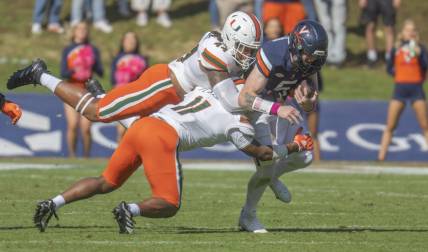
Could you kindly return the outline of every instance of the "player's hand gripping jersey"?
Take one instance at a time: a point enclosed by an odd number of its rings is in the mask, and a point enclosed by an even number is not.
[[[217,71],[228,72],[231,77],[239,77],[242,73],[242,69],[235,61],[231,54],[227,52],[227,48],[222,39],[220,32],[209,32],[204,35],[196,47],[191,50],[190,52],[175,60],[169,63],[169,67],[174,73],[183,89],[187,93],[189,92],[198,86],[210,89],[212,88],[207,76],[206,71]]]
[[[230,141],[239,149],[243,149],[251,143],[254,135],[254,129],[250,124],[240,122],[240,115],[234,115],[226,111],[214,95],[211,90],[198,87],[192,92],[187,94],[182,102],[176,105],[167,105],[158,112],[152,115],[162,119],[175,128],[179,135],[180,141],[179,150],[184,151],[200,147],[207,147],[218,143]]]

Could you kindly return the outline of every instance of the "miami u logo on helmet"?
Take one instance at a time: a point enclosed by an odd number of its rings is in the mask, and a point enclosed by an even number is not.
[[[235,23],[236,19],[233,19],[230,23],[231,28],[235,31],[237,31],[241,29],[241,26],[239,25],[235,27],[232,25]]]

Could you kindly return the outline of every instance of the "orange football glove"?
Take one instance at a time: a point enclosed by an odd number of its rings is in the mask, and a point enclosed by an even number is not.
[[[304,151],[309,151],[313,150],[313,141],[312,137],[308,134],[302,134],[303,129],[301,126],[297,131],[295,137],[294,135],[294,140],[293,142],[297,144],[299,148],[299,152]]]
[[[5,102],[1,110],[4,114],[10,117],[12,121],[12,124],[16,124],[22,115],[22,111],[18,105],[10,101],[5,101]]]

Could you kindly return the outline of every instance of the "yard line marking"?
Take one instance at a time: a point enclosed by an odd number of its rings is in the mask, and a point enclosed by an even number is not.
[[[363,165],[354,165],[338,164],[333,168],[325,166],[321,165],[313,166],[296,171],[296,172],[311,173],[319,173],[326,174],[330,173],[335,174],[385,174],[408,175],[428,175],[428,167],[395,166],[397,165],[389,166],[375,166],[377,165],[370,166],[365,164]],[[203,162],[183,161],[183,170],[218,171],[255,171],[254,163],[249,162],[221,162],[209,161]],[[27,163],[12,163],[8,162],[4,163],[0,162],[0,171],[11,170],[34,169],[46,170],[55,169],[68,169],[81,167],[86,165],[70,164],[51,164],[41,163],[37,164]]]
[[[184,244],[201,245],[225,245],[230,243],[230,241],[221,241],[217,240],[209,241],[193,241],[171,240],[155,240],[133,241],[122,241],[114,240],[116,241],[106,240],[83,240],[75,241],[53,240],[12,240],[6,241],[2,240],[0,244],[26,244],[24,243],[33,244],[65,244],[72,245],[79,244],[104,245],[125,246],[148,245],[180,245]],[[278,244],[282,244],[323,245],[331,244],[344,245],[361,245],[380,246],[384,246],[384,242],[370,241],[316,241],[312,240],[306,241],[292,241],[288,240],[266,241],[261,241],[257,239],[253,241],[234,241],[234,243],[253,245],[256,244],[270,244],[274,245]],[[248,233],[249,237],[254,234]],[[416,242],[416,244],[421,244],[420,242]],[[397,242],[399,244],[405,242]],[[271,234],[277,232],[273,231]]]

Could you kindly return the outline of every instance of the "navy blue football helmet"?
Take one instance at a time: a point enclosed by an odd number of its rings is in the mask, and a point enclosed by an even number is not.
[[[303,20],[297,24],[289,36],[290,39],[289,44],[290,52],[295,59],[292,62],[293,68],[300,71],[305,77],[319,71],[324,64],[325,64],[328,52],[327,50],[328,46],[328,37],[326,32],[322,25],[315,21],[309,20]]]

